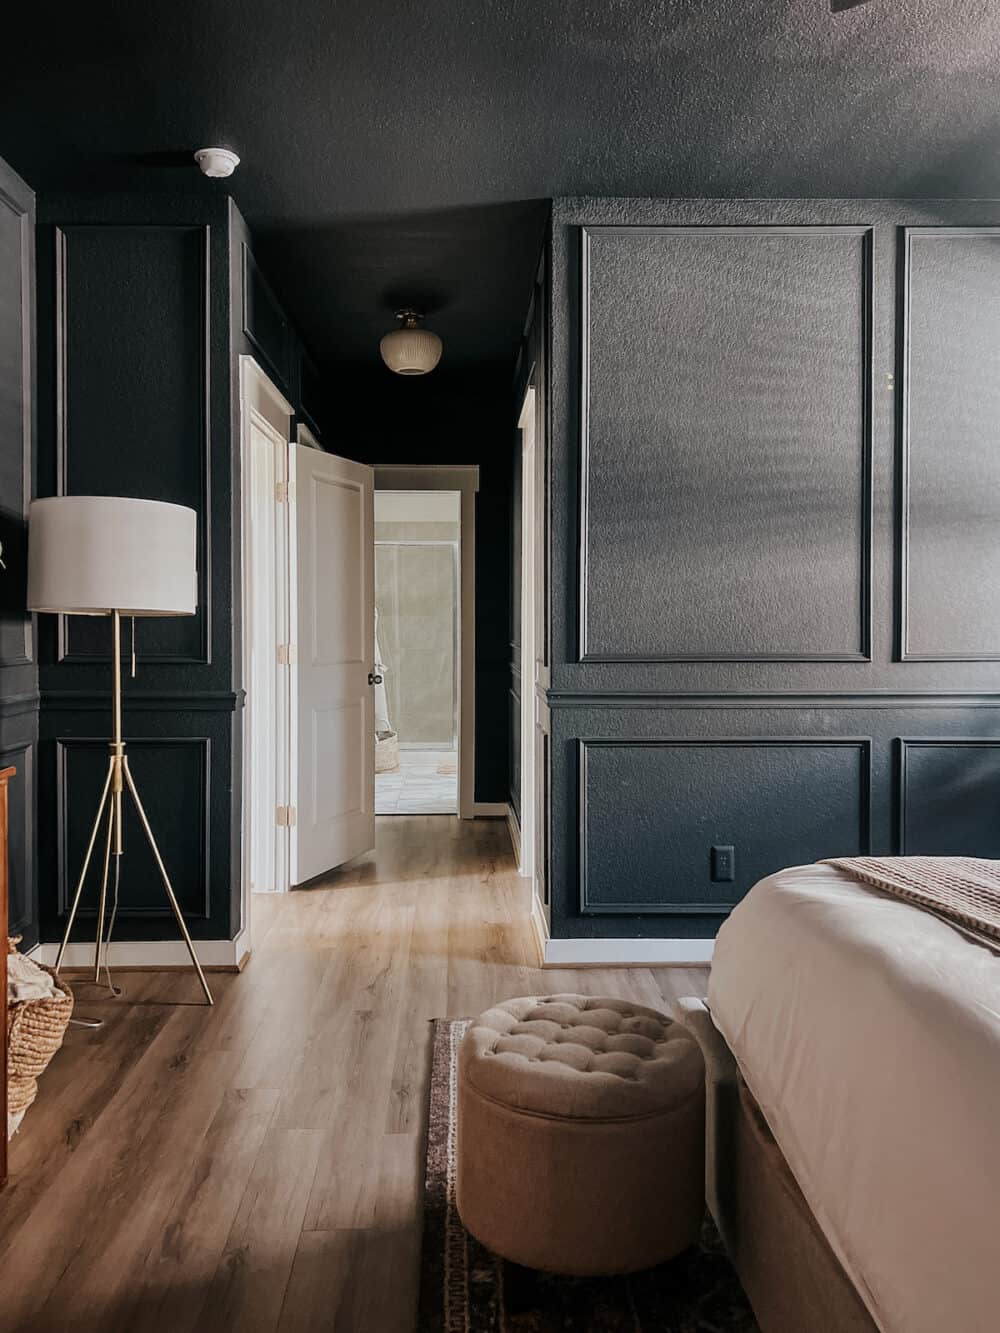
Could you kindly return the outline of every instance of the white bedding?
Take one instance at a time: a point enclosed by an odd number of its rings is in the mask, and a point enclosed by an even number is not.
[[[711,971],[708,1005],[817,1220],[883,1333],[996,1333],[1000,1328],[1000,954],[971,941],[940,919],[860,883],[831,866],[811,865],[782,870],[757,884],[719,932]]]

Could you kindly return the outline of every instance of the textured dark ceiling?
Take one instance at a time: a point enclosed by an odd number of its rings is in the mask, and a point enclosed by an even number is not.
[[[523,316],[544,213],[537,201],[556,194],[839,196],[1000,194],[1000,7],[992,0],[879,0],[835,14],[829,0],[449,0],[129,0],[53,6],[35,1],[5,19],[4,76],[0,83],[0,152],[38,189],[231,190],[260,240],[267,270],[321,362],[371,363],[397,301],[424,301],[444,339],[450,366],[510,360]],[[187,163],[187,152],[210,142],[233,146],[245,161],[230,183],[205,183]]]

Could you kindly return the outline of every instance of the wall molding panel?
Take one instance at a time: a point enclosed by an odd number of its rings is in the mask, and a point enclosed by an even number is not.
[[[630,937],[648,953],[661,941],[701,957],[726,914],[758,877],[785,864],[859,852],[966,853],[1000,858],[1000,580],[1000,376],[1000,200],[684,199],[566,197],[552,202],[544,394],[548,405],[552,667],[544,694],[551,728],[551,944],[569,957],[617,958]],[[735,879],[722,880],[712,848],[735,848]]]
[[[871,846],[871,739],[865,736],[723,736],[701,737],[590,737],[577,740],[579,771],[579,910],[581,915],[725,917],[754,880],[783,866],[781,847],[793,848],[793,862],[821,858],[831,846],[851,848],[846,854],[869,854]],[[773,808],[782,808],[797,792],[800,808],[795,829],[770,830],[761,826],[759,792],[766,789]],[[731,881],[711,885],[711,849],[714,844],[735,846],[736,867]],[[663,885],[661,896],[609,895],[607,885],[626,882]],[[751,876],[741,865],[747,857],[755,867]]]
[[[1000,860],[1000,734],[992,736],[974,736],[899,738],[896,749],[897,815],[897,855],[968,855]]]
[[[210,736],[132,736],[126,742],[136,783],[183,912],[188,920],[206,922],[211,918],[212,855],[209,825],[212,773]],[[58,863],[58,915],[64,922],[81,868],[86,841],[101,792],[109,747],[105,737],[76,736],[55,741]],[[120,921],[150,918],[173,923],[173,915],[130,796],[125,795],[125,851],[122,860]],[[98,837],[78,915],[80,921],[93,920],[104,832]]]
[[[26,611],[28,509],[33,498],[37,416],[36,363],[35,197],[24,181],[0,160],[0,540],[5,568],[0,571],[0,767],[14,765],[18,771],[10,783],[9,861],[10,883],[9,933],[23,936],[24,948],[34,945],[38,933],[36,783],[39,704],[37,646],[34,618]]]
[[[871,226],[581,226],[578,659],[580,663],[869,661],[871,653],[872,431],[872,230]],[[818,643],[833,612],[828,586],[824,616],[815,614],[815,593],[805,582],[814,535],[822,555],[825,543],[838,543],[828,563],[851,610],[840,615],[843,643]],[[797,541],[803,566],[794,585],[778,558],[769,559],[731,595],[725,585],[743,578],[740,559],[731,565],[724,550],[745,550],[746,536],[757,550]],[[739,373],[741,346],[727,344],[721,327],[739,315],[732,285],[758,257],[762,264],[746,281],[747,328],[764,327],[760,345],[746,348],[747,365]],[[730,439],[720,413],[726,394],[754,412],[755,436],[742,439],[745,422],[734,423]],[[798,597],[797,615],[810,623],[785,626],[787,634],[803,633],[800,643],[775,641],[779,609]],[[845,289],[823,322],[813,311],[838,278]],[[649,542],[641,558],[642,525],[654,529],[660,551],[648,573]],[[813,262],[810,252],[826,243],[845,249],[836,261]],[[835,437],[848,468],[836,468],[825,458]],[[766,309],[773,277],[786,277],[787,289]],[[748,461],[763,481],[736,473],[729,487],[724,476]],[[620,571],[613,563],[620,548],[637,553]],[[683,309],[685,300],[691,309],[666,322],[661,308]],[[670,506],[670,519],[655,531],[656,511]],[[759,367],[768,346],[777,349],[773,366]],[[747,527],[725,533],[733,513]],[[599,457],[602,468],[599,500],[593,473]],[[642,322],[659,318],[665,327],[642,331]],[[759,639],[755,647],[736,647],[739,636]],[[743,247],[729,270],[727,248]],[[688,563],[703,546],[705,566]],[[820,511],[825,483],[830,513]],[[716,348],[720,367],[705,367]],[[820,484],[806,475],[823,466]],[[633,309],[648,291],[648,309]],[[618,650],[611,640],[636,643]],[[780,379],[783,397],[772,405]],[[749,445],[767,452],[746,456]],[[776,320],[772,336],[764,315]],[[643,596],[631,591],[642,580]]]
[[[997,418],[1000,413],[1000,387],[997,383],[995,349],[1000,330],[1000,227],[906,227],[902,249],[899,546],[898,658],[905,662],[1000,661],[1000,580],[988,577],[992,542],[994,575],[996,534],[1000,527],[1000,455],[996,447]]]
[[[2,338],[5,371],[1,385],[5,427],[12,433],[3,442],[4,453],[0,460],[0,534],[7,568],[0,586],[0,673],[10,674],[10,668],[35,666],[33,618],[24,611],[28,511],[33,492],[34,384],[34,197],[24,184],[0,163],[0,253],[3,261],[2,288],[4,295]]]
[[[9,811],[9,847],[8,851],[9,891],[8,935],[22,937],[28,946],[33,943],[37,930],[37,902],[35,877],[36,847],[35,794],[36,788],[34,722],[33,718],[31,738],[19,742],[7,741],[0,737],[0,768],[14,765],[18,772],[8,787]]]
[[[1000,693],[966,693],[928,691],[903,693],[882,691],[841,693],[827,692],[806,693],[791,691],[728,692],[598,691],[565,692],[550,690],[543,693],[547,704],[554,710],[589,708],[644,709],[766,709],[779,708],[800,710],[804,708],[837,709],[882,709],[896,711],[901,709],[940,708],[979,709],[1000,708]]]
[[[182,223],[65,224],[55,227],[55,413],[56,493],[127,493],[186,504],[198,511],[198,608],[193,618],[159,619],[136,630],[139,655],[144,664],[211,665],[211,524],[210,391],[211,377],[210,226]],[[157,426],[163,440],[149,439],[150,420],[130,398],[127,357],[112,356],[92,337],[95,312],[86,302],[107,303],[116,298],[131,309],[144,279],[148,285],[149,309],[140,301],[131,340],[145,358],[133,391],[145,400],[161,375],[152,359],[165,352],[173,379],[162,387]],[[61,664],[105,664],[111,661],[107,624],[87,618],[59,616],[56,661]],[[106,266],[126,267],[131,281],[116,287],[103,280]],[[119,451],[109,459],[94,447],[104,428]],[[123,418],[102,422],[109,403],[120,399]],[[174,291],[177,306],[169,313],[162,305]],[[183,440],[183,449],[170,448],[172,434]],[[183,342],[174,338],[179,322],[186,328]],[[77,355],[89,358],[85,371],[76,364]],[[130,453],[137,461],[126,468],[121,465]],[[81,305],[80,326],[74,327],[75,312]],[[86,386],[78,396],[76,385],[79,380]],[[163,321],[159,338],[153,331]]]

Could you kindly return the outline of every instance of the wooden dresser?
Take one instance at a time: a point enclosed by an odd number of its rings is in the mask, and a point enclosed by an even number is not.
[[[0,1139],[0,1188],[7,1182],[7,1094],[7,939],[8,917],[8,781],[17,772],[13,766],[0,770],[0,960],[0,1004],[3,1016],[2,1037],[0,1044],[0,1087],[3,1091],[3,1133]]]

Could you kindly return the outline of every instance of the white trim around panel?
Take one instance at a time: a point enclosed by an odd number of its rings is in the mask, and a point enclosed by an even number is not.
[[[578,938],[574,939],[548,939],[545,944],[544,963],[545,967],[690,966],[707,965],[712,962],[715,939],[673,939],[669,938],[613,939]]]
[[[111,969],[190,969],[191,965],[186,946],[182,940],[122,941],[112,940],[108,948],[108,961]],[[193,940],[194,950],[203,968],[230,971],[242,970],[250,951],[250,933],[245,928],[232,940]],[[92,972],[94,961],[94,944],[72,943],[67,946],[62,965],[64,970],[84,968]],[[34,961],[52,967],[59,947],[55,942],[36,945],[28,954]]]

